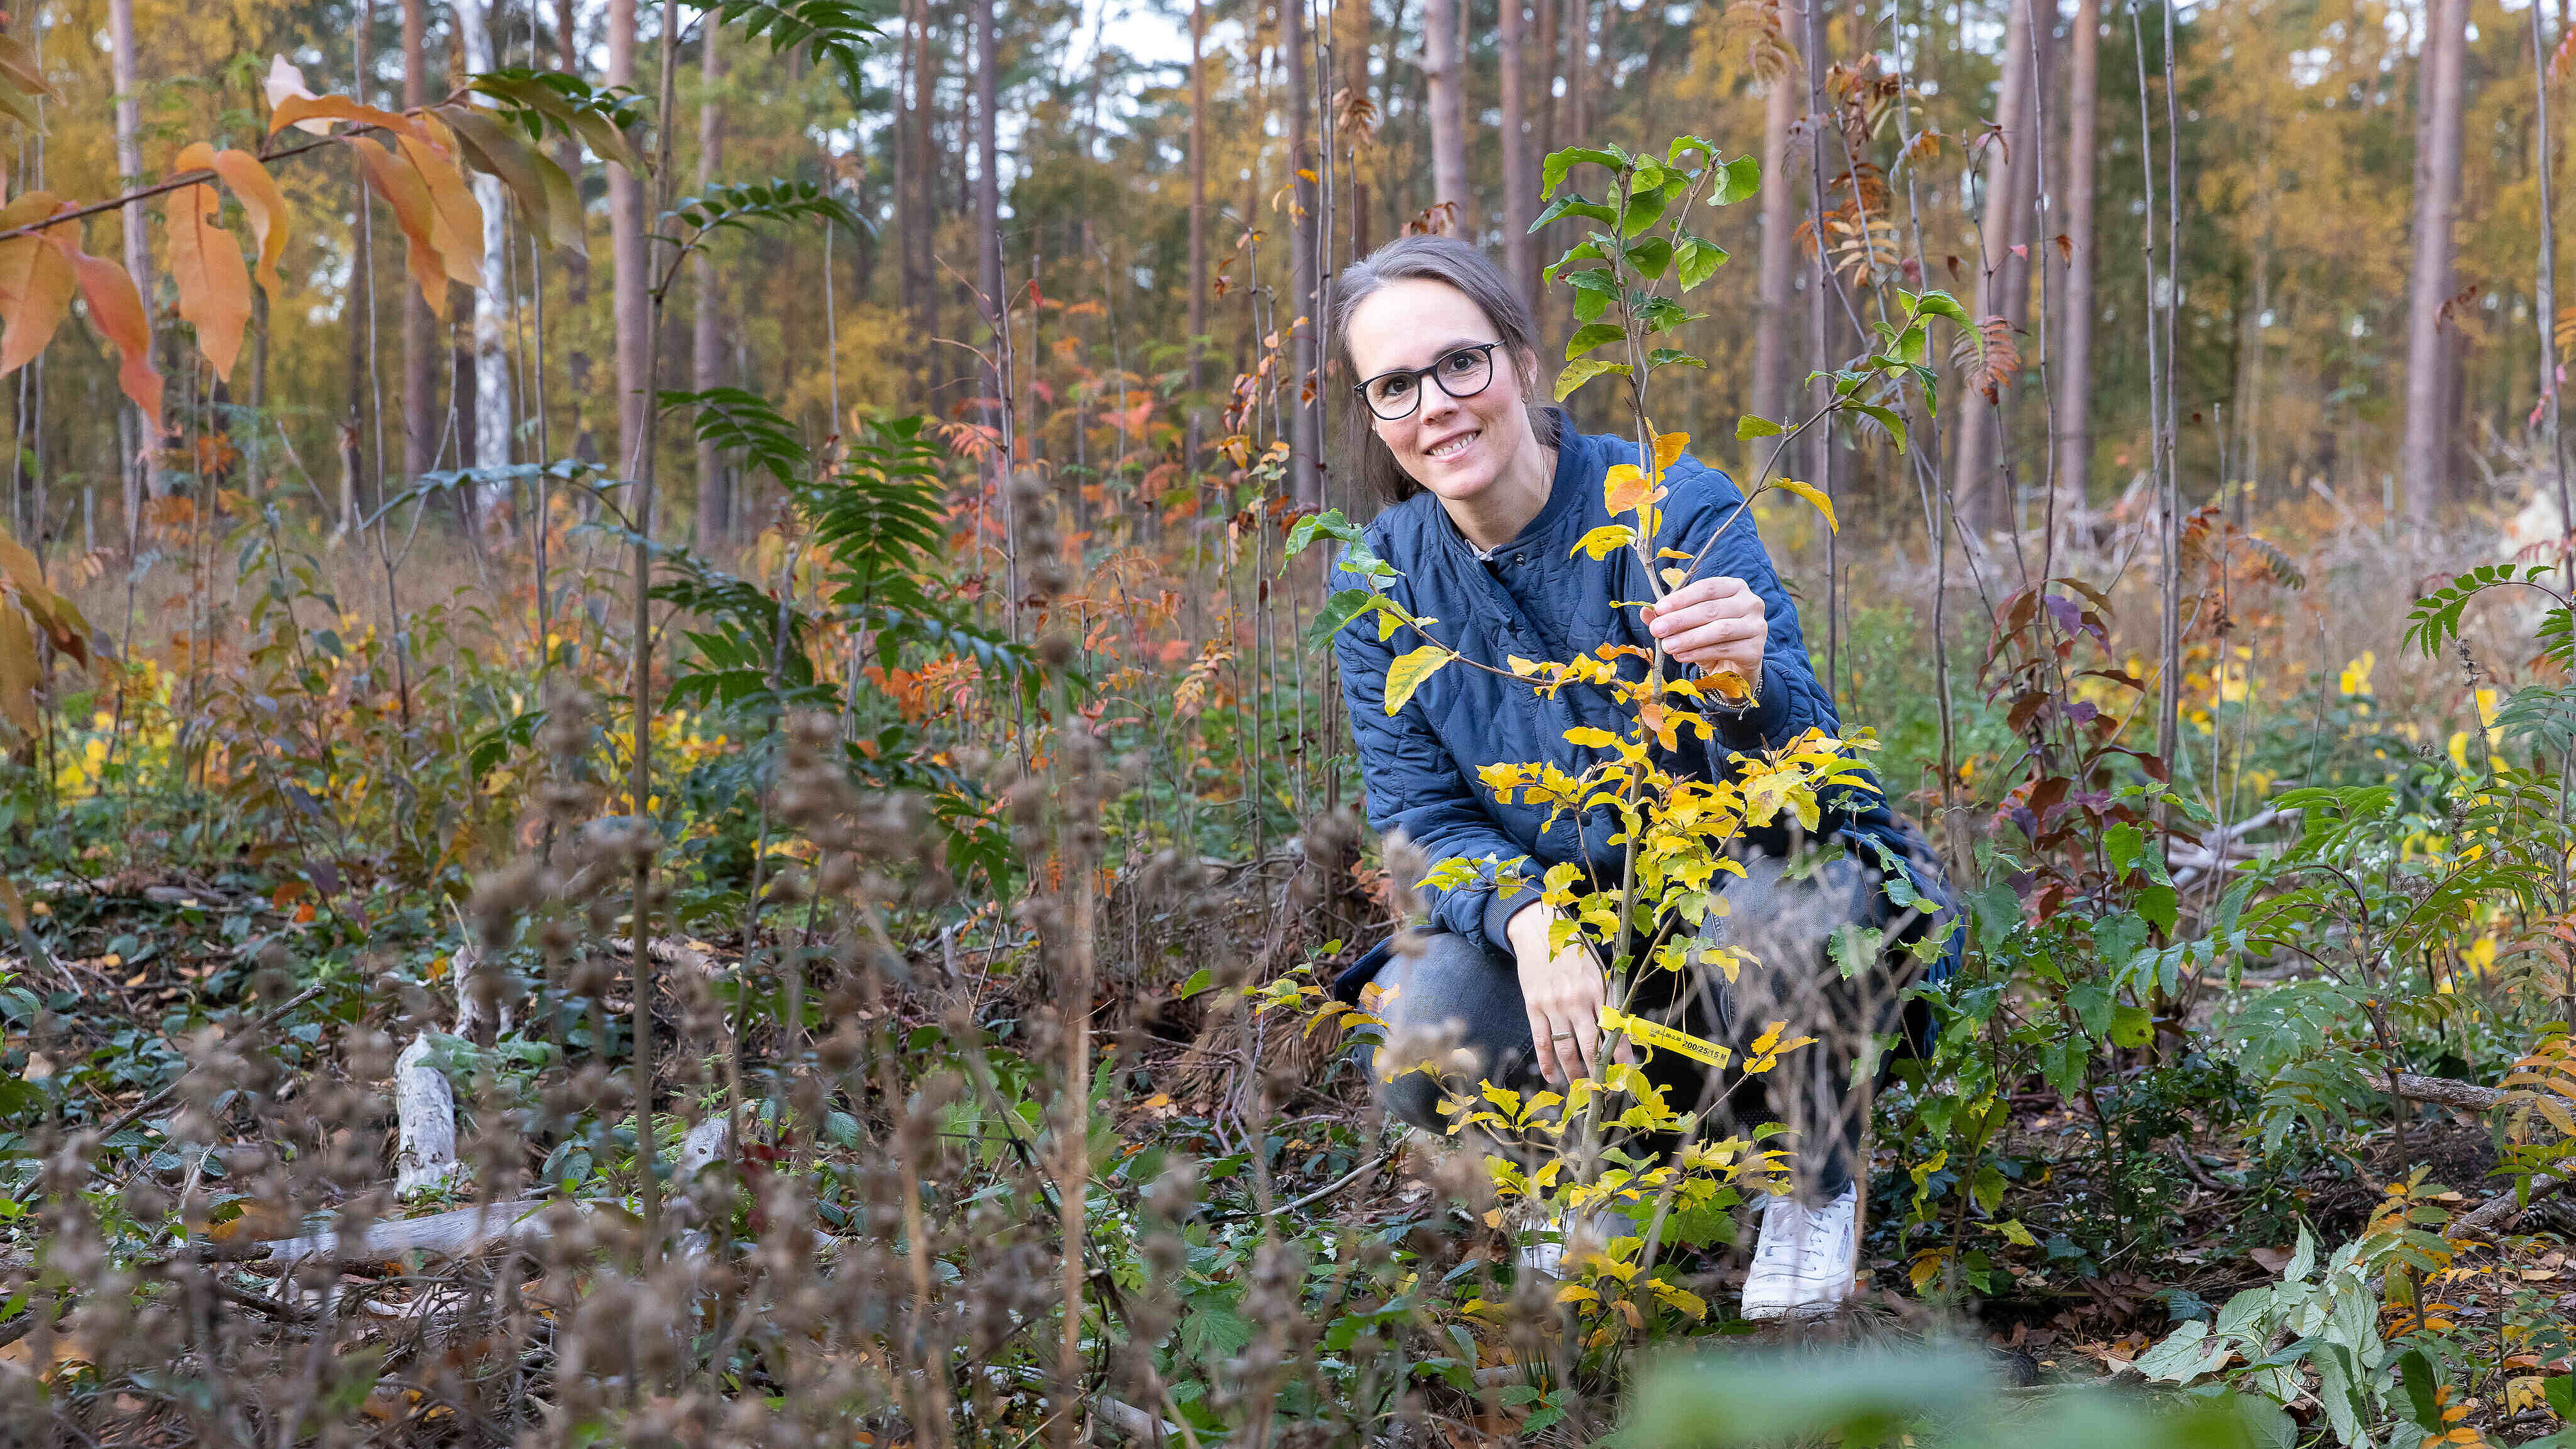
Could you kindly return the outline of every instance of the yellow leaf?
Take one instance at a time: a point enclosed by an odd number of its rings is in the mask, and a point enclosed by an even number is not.
[[[1642,471],[1635,465],[1621,463],[1610,466],[1605,474],[1604,485],[1605,507],[1614,517],[1634,510],[1647,501],[1652,490]]]
[[[2022,1247],[2038,1247],[2037,1241],[2027,1228],[2016,1220],[2007,1220],[1996,1227],[2009,1243]]]
[[[1683,569],[1668,567],[1660,571],[1660,577],[1667,589],[1676,589],[1687,579]]]
[[[1599,1294],[1591,1288],[1577,1283],[1567,1283],[1561,1287],[1555,1301],[1560,1304],[1599,1301]]]
[[[1658,475],[1673,466],[1685,452],[1689,443],[1689,434],[1681,432],[1673,432],[1655,435],[1653,449],[1655,470]]]
[[[1399,657],[1389,666],[1385,681],[1385,713],[1390,716],[1396,715],[1429,677],[1456,657],[1453,652],[1436,645],[1424,645]]]
[[[1832,502],[1822,491],[1807,483],[1783,479],[1776,486],[1787,490],[1807,501],[1823,514],[1830,530],[1838,533],[1838,524]]]
[[[234,236],[219,224],[220,194],[213,186],[193,183],[164,194],[168,262],[177,289],[179,315],[196,327],[199,349],[213,365],[218,378],[229,378],[251,314],[250,276]]]
[[[1596,528],[1586,533],[1569,552],[1569,556],[1577,552],[1585,553],[1597,562],[1616,550],[1633,544],[1636,539],[1635,531],[1627,525],[1613,524]]]
[[[1619,743],[1618,737],[1605,730],[1586,726],[1579,726],[1563,732],[1563,738],[1571,743],[1592,748],[1612,748]]]
[[[362,105],[340,95],[318,97],[290,95],[276,101],[272,113],[271,134],[307,118],[341,120],[360,125],[379,127],[398,134],[420,135],[419,124],[406,116]]]

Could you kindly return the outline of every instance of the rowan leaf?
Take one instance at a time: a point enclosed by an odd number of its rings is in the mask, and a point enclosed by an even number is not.
[[[1832,502],[1822,491],[1805,482],[1783,479],[1776,486],[1789,491],[1807,501],[1823,514],[1830,531],[1838,532],[1838,523]]]
[[[251,312],[250,277],[235,237],[220,224],[221,194],[215,187],[201,183],[178,187],[164,194],[167,260],[178,294],[178,315],[196,328],[198,348],[213,365],[219,378],[228,378],[237,359]]]
[[[483,285],[483,219],[481,207],[466,183],[456,157],[457,147],[406,137],[397,138],[401,153],[420,177],[431,203],[431,236],[447,275],[454,281],[479,290]],[[441,143],[454,139],[452,133],[436,139]]]
[[[130,274],[121,265],[85,254],[75,243],[52,232],[43,235],[71,264],[92,325],[120,351],[119,386],[144,414],[153,436],[162,432],[162,380],[152,365],[150,332],[140,295]]]
[[[434,315],[443,322],[447,315],[447,285],[449,274],[432,238],[433,207],[425,183],[416,171],[370,137],[350,137],[349,143],[361,160],[362,172],[371,188],[390,205],[407,244],[407,268]]]
[[[1425,681],[1441,668],[1457,657],[1453,651],[1438,645],[1424,645],[1408,652],[1392,662],[1385,677],[1385,713],[1390,716],[1396,715]]]

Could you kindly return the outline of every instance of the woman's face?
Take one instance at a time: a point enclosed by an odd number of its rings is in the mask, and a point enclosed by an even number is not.
[[[1500,342],[1498,331],[1475,301],[1444,282],[1411,277],[1389,283],[1358,304],[1347,326],[1347,349],[1359,380],[1364,382],[1391,371],[1439,367],[1434,377],[1401,380],[1406,396],[1380,405],[1387,412],[1414,402],[1411,412],[1392,420],[1372,415],[1373,428],[1406,473],[1442,500],[1459,504],[1475,498],[1520,465],[1526,470],[1538,447],[1525,406],[1524,371],[1531,361],[1492,346],[1490,380],[1470,397],[1454,398],[1441,386],[1443,379],[1458,385],[1450,359],[1462,349]],[[1453,366],[1473,379],[1472,364],[1462,357]]]

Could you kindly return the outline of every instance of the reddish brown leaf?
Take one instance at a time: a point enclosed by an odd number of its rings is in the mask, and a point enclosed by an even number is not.
[[[162,380],[151,364],[150,333],[140,295],[130,274],[120,265],[87,255],[60,228],[43,233],[47,241],[62,253],[71,266],[87,308],[90,324],[118,348],[121,356],[118,378],[121,389],[141,409],[153,436],[162,432]]]
[[[69,264],[39,235],[26,235],[0,242],[0,318],[5,318],[5,330],[0,330],[0,377],[12,372],[42,352],[67,313],[74,283]],[[28,225],[62,208],[62,202],[50,192],[29,192],[0,209],[0,231]]]

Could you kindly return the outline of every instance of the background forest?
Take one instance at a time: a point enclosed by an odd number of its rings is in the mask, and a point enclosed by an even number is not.
[[[2574,1442],[2576,930],[2567,790],[2576,729],[2556,213],[2576,28],[2564,6],[2420,3],[1336,0],[1133,9],[988,0],[282,4],[80,0],[9,13],[0,46],[0,373],[14,437],[0,575],[0,1443],[2448,1444]],[[1785,746],[1703,815],[1649,810],[1660,856],[1698,869],[1861,758],[1947,866],[1967,965],[1922,998],[1940,1034],[1871,1091],[1862,1303],[1787,1330],[1736,1321],[1745,1228],[1797,1141],[1690,1119],[1613,1073],[1583,1089],[1692,1142],[1669,1164],[1609,1166],[1590,1138],[1530,1173],[1462,1144],[1546,1107],[1488,1091],[1449,1143],[1380,1119],[1346,1047],[1384,1032],[1321,985],[1400,922],[1439,863],[1368,832],[1330,636],[1437,624],[1324,574],[1373,512],[1340,448],[1351,382],[1317,338],[1335,272],[1383,240],[1428,229],[1487,245],[1539,304],[1549,380],[1581,425],[1729,468],[1794,594],[1846,733]],[[1515,1261],[1571,1212],[1607,1206],[1635,1228],[1550,1277]],[[1750,1076],[1801,1050],[1776,1031],[1741,1049]]]

